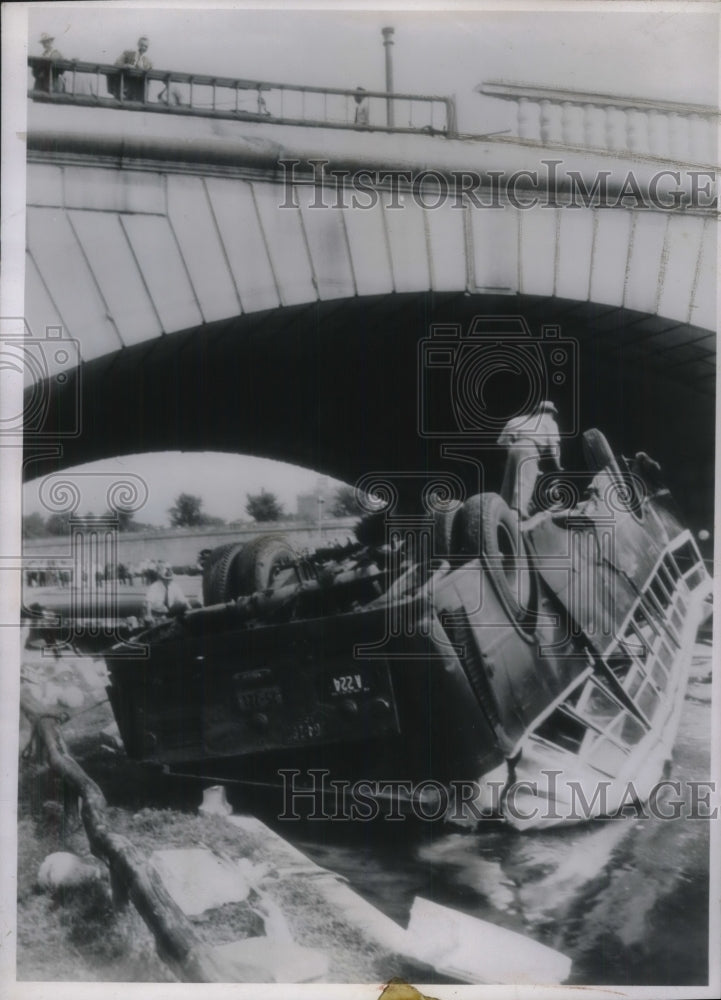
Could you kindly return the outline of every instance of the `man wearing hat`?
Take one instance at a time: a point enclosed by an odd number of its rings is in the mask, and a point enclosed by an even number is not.
[[[145,617],[151,620],[157,618],[180,613],[190,607],[189,603],[179,585],[175,580],[172,568],[168,564],[160,563],[157,569],[158,578],[151,584],[146,593],[145,598],[146,606]]]
[[[64,75],[52,67],[51,62],[64,58],[59,51],[53,47],[54,37],[47,33],[43,33],[39,40],[44,50],[39,58],[49,61],[33,67],[34,89],[49,92],[61,93],[65,91]]]
[[[354,100],[356,105],[354,119],[354,124],[365,126],[369,125],[369,114],[368,99],[364,88],[360,86],[355,89]]]
[[[510,507],[517,510],[521,518],[529,517],[532,512],[534,492],[542,460],[555,471],[562,471],[560,460],[560,433],[556,422],[557,410],[553,402],[545,400],[539,403],[531,413],[512,418],[506,425],[498,439],[497,444],[509,448],[501,494]]]
[[[145,53],[149,47],[149,39],[145,36],[140,36],[135,50],[126,50],[119,56],[114,65],[118,67],[132,68],[138,70],[147,71],[152,69],[152,63]],[[125,100],[145,101],[145,81],[142,77],[125,75],[123,83],[123,96]],[[119,81],[114,81],[112,86],[109,78],[108,85],[114,96],[119,97]]]

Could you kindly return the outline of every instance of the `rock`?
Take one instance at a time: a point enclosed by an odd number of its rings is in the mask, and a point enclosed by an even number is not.
[[[58,685],[51,682],[49,682],[44,685],[41,696],[41,702],[47,707],[53,706],[58,704],[62,690]]]
[[[62,686],[58,695],[58,703],[65,707],[76,709],[83,706],[85,698],[80,688],[75,685]]]
[[[286,940],[277,940],[271,937],[254,937],[213,947],[210,951],[226,970],[230,981],[261,983],[275,982],[286,983],[318,982],[328,976],[329,957],[318,950],[307,948]]]
[[[229,816],[233,810],[227,800],[225,787],[221,785],[215,785],[204,790],[202,803],[198,809],[199,814],[204,815],[216,815]]]
[[[38,684],[43,682],[43,676],[39,669],[36,666],[25,663],[21,664],[21,681]]]
[[[76,668],[77,672],[88,687],[92,690],[98,692],[102,690],[108,682],[107,669],[104,662],[95,660],[91,661],[77,661]]]
[[[57,852],[49,855],[45,858],[40,867],[37,880],[39,887],[48,891],[56,891],[62,889],[75,888],[98,880],[99,874],[95,867],[84,862],[76,855],[66,852]]]
[[[34,679],[27,679],[23,678],[21,682],[25,691],[35,700],[41,703],[43,702],[44,690],[44,686],[41,681]]]

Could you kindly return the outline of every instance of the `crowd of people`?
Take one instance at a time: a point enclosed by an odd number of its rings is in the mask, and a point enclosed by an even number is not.
[[[109,583],[115,581],[126,586],[135,586],[136,581],[146,588],[143,598],[144,618],[146,623],[183,612],[192,606],[176,577],[173,568],[164,560],[148,559],[136,565],[127,565],[123,563],[100,565],[80,570],[81,585],[84,590],[94,584],[97,593],[109,591]],[[57,564],[54,559],[28,561],[25,566],[24,575],[26,586],[31,589],[44,588],[77,589],[78,582],[71,568]]]
[[[25,572],[25,583],[27,587],[35,588],[40,587],[53,587],[68,588],[72,582],[72,572],[69,568],[57,566],[55,560],[50,559],[42,562],[32,562],[26,563]]]
[[[153,559],[146,559],[138,563],[107,563],[103,566],[95,565],[89,569],[82,568],[82,582],[87,583],[91,577],[97,587],[113,581],[128,586],[149,586],[156,582],[169,567],[165,560]],[[25,585],[30,588],[49,587],[67,587],[73,583],[74,572],[72,568],[57,564],[56,559],[26,559],[24,574]],[[190,571],[203,572],[200,561],[197,566],[189,568]]]

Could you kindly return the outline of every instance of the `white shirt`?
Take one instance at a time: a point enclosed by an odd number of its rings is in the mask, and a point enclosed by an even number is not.
[[[148,589],[145,597],[148,613],[165,614],[175,605],[179,604],[185,607],[190,607],[180,585],[172,578],[170,581],[156,580]]]
[[[506,425],[498,439],[498,444],[507,447],[521,440],[534,444],[540,454],[560,455],[560,433],[552,413],[545,413],[525,415],[512,418]]]

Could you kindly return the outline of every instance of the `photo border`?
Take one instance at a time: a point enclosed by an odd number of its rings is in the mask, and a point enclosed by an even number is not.
[[[0,724],[2,735],[2,850],[0,854],[0,912],[2,932],[0,955],[0,984],[4,984],[13,1000],[38,1000],[51,994],[55,1000],[129,996],[160,998],[252,998],[275,1000],[279,997],[318,998],[361,998],[378,996],[380,984],[227,985],[71,983],[55,981],[38,984],[15,981],[14,965],[15,859],[16,848],[19,673],[10,667],[20,661],[20,629],[0,628]],[[26,108],[27,4],[5,4],[3,8],[3,99],[2,242],[3,246],[2,313],[4,317],[22,317],[24,300],[24,237]],[[452,3],[364,3],[276,3],[272,6],[280,9],[349,11],[362,10],[465,12],[526,11],[599,11],[614,16],[627,12],[713,13],[721,19],[717,5],[710,3],[612,3],[580,2]],[[0,441],[0,572],[0,620],[11,620],[20,603],[20,489],[22,478],[22,449]],[[617,987],[627,997],[670,998],[717,997],[721,980],[721,957],[713,942],[721,940],[721,831],[718,819],[711,827],[710,985],[706,987]],[[542,1000],[564,997],[606,998],[613,986],[556,987],[438,986],[415,984],[420,991],[440,1000],[501,997]],[[712,777],[721,775],[721,696],[719,690],[719,663],[715,661],[712,701]],[[716,458],[716,527],[721,526],[721,497],[719,467],[721,429],[717,389]],[[178,1],[170,3],[121,4],[117,6],[170,10],[206,5]],[[3,406],[16,407],[22,392],[17,384],[3,380]],[[54,3],[51,8],[114,7],[110,4]],[[261,4],[246,3],[216,4],[220,7],[269,9]],[[716,589],[714,611],[719,615],[721,600]],[[44,5],[32,4],[35,12]]]

